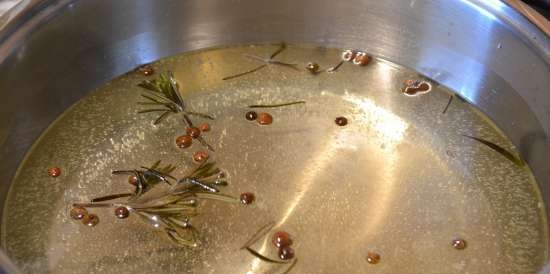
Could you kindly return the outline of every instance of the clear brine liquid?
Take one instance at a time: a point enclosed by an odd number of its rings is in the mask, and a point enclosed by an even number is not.
[[[414,97],[404,96],[401,90],[404,80],[420,78],[415,72],[384,60],[374,59],[364,68],[346,62],[337,72],[312,75],[303,68],[307,62],[316,62],[323,68],[335,65],[340,59],[340,50],[289,45],[275,60],[299,64],[300,71],[273,64],[252,74],[224,81],[223,77],[252,69],[262,63],[242,57],[245,53],[266,57],[277,49],[276,45],[219,48],[189,53],[163,59],[153,64],[156,73],[148,77],[136,70],[111,81],[81,100],[60,117],[39,139],[22,164],[14,180],[5,208],[2,233],[3,248],[26,273],[282,273],[287,266],[266,263],[240,248],[259,228],[270,222],[277,222],[277,227],[255,245],[255,249],[273,258],[278,257],[269,237],[274,231],[283,230],[291,233],[298,262],[290,273],[499,273],[534,273],[544,264],[548,242],[544,206],[528,167],[519,167],[493,150],[461,135],[476,136],[493,142],[517,154],[511,142],[481,114],[464,101],[454,99],[446,113],[442,113],[451,93],[443,87],[434,84],[432,92]],[[174,73],[188,109],[214,115],[210,131],[203,136],[217,151],[210,156],[229,176],[229,184],[221,192],[238,197],[241,192],[253,192],[257,198],[253,204],[245,205],[208,201],[192,223],[201,233],[202,245],[196,248],[176,247],[161,233],[134,215],[124,220],[116,219],[112,209],[89,209],[100,217],[99,225],[89,228],[67,215],[72,203],[108,194],[132,191],[126,176],[111,176],[112,169],[136,169],[158,161],[176,165],[175,177],[183,177],[198,165],[191,158],[192,152],[205,149],[196,142],[187,150],[176,147],[174,139],[186,132],[181,115],[173,115],[157,126],[151,125],[158,113],[139,114],[142,90],[137,84],[169,70]],[[263,127],[244,118],[250,104],[270,104],[303,100],[306,104],[259,110],[269,112],[274,118],[273,124]],[[45,171],[52,166],[60,166],[63,174],[57,178],[50,178]],[[454,249],[450,242],[458,236],[468,243],[464,250]],[[371,265],[365,260],[369,251],[380,254],[380,263]],[[348,125],[341,127],[333,122],[339,115],[348,118]]]

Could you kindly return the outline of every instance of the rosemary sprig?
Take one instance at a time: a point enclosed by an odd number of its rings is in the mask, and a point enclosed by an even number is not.
[[[190,222],[191,218],[199,214],[198,208],[201,200],[214,200],[239,203],[239,199],[228,195],[221,194],[217,191],[211,191],[216,183],[217,177],[221,172],[214,163],[204,162],[187,176],[179,180],[169,175],[176,167],[169,165],[161,167],[159,160],[150,168],[143,168],[139,170],[118,171],[114,174],[134,174],[138,179],[136,188],[141,190],[134,193],[116,194],[93,199],[89,202],[74,203],[73,206],[87,208],[109,207],[124,208],[140,217],[154,227],[162,230],[169,239],[177,245],[193,247],[198,246],[200,236],[198,230],[192,226]],[[161,181],[170,186],[159,193],[144,196],[146,187],[155,188]],[[126,201],[114,202],[102,202],[122,197],[130,197]]]
[[[298,71],[298,65],[284,62],[273,59],[287,48],[285,43],[281,43],[279,47],[276,51],[271,54],[269,58],[263,58],[255,55],[247,54],[243,55],[245,58],[264,63],[250,70],[222,78],[222,80],[228,80],[240,77],[249,74],[256,72],[270,65],[276,65],[290,68]]]
[[[149,80],[145,80],[138,84],[138,86],[144,88],[147,93],[140,95],[149,101],[145,102],[138,102],[139,105],[150,105],[155,107],[138,111],[138,113],[162,112],[154,122],[155,125],[159,123],[168,115],[174,113],[184,113],[185,115],[196,116],[208,119],[214,119],[212,116],[205,114],[186,110],[186,106],[182,97],[179,91],[179,85],[175,79],[171,71],[165,73],[161,73],[157,79]]]
[[[263,104],[249,105],[248,108],[272,108],[288,106],[293,105],[300,104],[304,104],[307,102],[305,101],[295,101],[293,102],[284,103],[274,104]]]
[[[160,114],[152,124],[156,125],[163,121],[169,114],[183,113],[184,121],[188,127],[193,127],[193,123],[189,117],[194,116],[204,119],[215,120],[211,115],[187,110],[186,106],[179,90],[179,85],[170,70],[165,73],[161,73],[158,78],[151,80],[145,80],[138,84],[138,86],[144,88],[147,93],[140,95],[148,101],[144,102],[138,102],[137,105],[150,106],[152,107],[138,111],[138,113],[143,113],[160,112]],[[209,150],[214,151],[213,147],[206,142],[202,136],[199,136],[198,139],[201,144],[209,149]]]
[[[492,142],[476,137],[465,135],[463,134],[462,136],[476,141],[487,146],[500,154],[515,164],[521,167],[525,165],[525,162],[521,159],[505,149],[498,145]]]

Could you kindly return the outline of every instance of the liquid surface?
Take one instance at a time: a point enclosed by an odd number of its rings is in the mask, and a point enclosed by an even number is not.
[[[260,228],[271,221],[277,226],[253,247],[264,255],[278,258],[270,237],[277,230],[291,234],[297,263],[290,273],[499,273],[536,273],[546,258],[547,236],[544,208],[528,168],[518,166],[493,150],[461,135],[475,136],[494,142],[515,153],[513,146],[488,120],[466,103],[455,98],[446,113],[442,113],[451,93],[434,84],[431,92],[413,97],[405,96],[401,91],[405,80],[420,78],[415,72],[377,58],[362,68],[346,62],[337,72],[314,75],[303,69],[308,62],[315,61],[324,69],[339,62],[340,50],[291,46],[277,56],[277,60],[300,64],[300,71],[273,64],[252,74],[224,81],[224,77],[251,69],[262,63],[242,57],[245,53],[268,57],[278,46],[265,45],[223,48],[190,53],[165,59],[153,64],[156,73],[148,77],[136,70],[114,80],[85,97],[59,118],[37,142],[20,168],[9,195],[4,215],[2,234],[3,248],[26,273],[282,273],[289,266],[266,263],[239,248]],[[138,114],[141,89],[136,84],[168,70],[173,71],[188,109],[216,116],[204,138],[216,149],[210,156],[229,176],[229,184],[222,192],[238,197],[243,192],[252,192],[256,198],[251,205],[229,204],[213,201],[204,204],[200,215],[192,223],[201,232],[202,246],[195,248],[176,247],[161,233],[134,215],[124,220],[115,219],[112,209],[89,209],[100,217],[99,225],[89,228],[69,217],[70,204],[104,195],[132,190],[125,176],[111,176],[112,170],[138,168],[158,160],[178,166],[173,175],[180,178],[196,167],[191,154],[204,148],[195,142],[191,148],[179,149],[174,139],[186,131],[180,115],[173,115],[157,126],[152,125],[157,113]],[[273,115],[273,123],[264,127],[245,119],[248,105],[280,103],[304,99],[305,104],[263,110]],[[63,172],[56,178],[49,177],[46,169],[58,165]],[[464,239],[466,247],[460,250],[452,246],[455,239]],[[347,117],[346,126],[337,126],[335,117]]]

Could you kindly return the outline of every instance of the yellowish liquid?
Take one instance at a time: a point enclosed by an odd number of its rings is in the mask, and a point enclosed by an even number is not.
[[[3,248],[26,273],[280,273],[287,267],[265,263],[239,248],[264,224],[274,221],[278,226],[253,247],[272,258],[277,256],[269,236],[279,229],[292,234],[297,261],[292,273],[439,273],[503,274],[534,273],[545,263],[548,241],[544,206],[528,168],[519,167],[486,146],[466,138],[462,134],[482,137],[515,152],[513,145],[484,117],[469,105],[455,99],[446,113],[442,113],[450,93],[442,86],[434,86],[430,93],[414,97],[404,96],[400,91],[404,80],[419,78],[415,72],[384,60],[374,59],[368,66],[360,67],[346,63],[335,73],[310,74],[303,68],[310,60],[319,63],[323,68],[334,65],[339,59],[339,50],[292,45],[276,58],[281,61],[300,64],[300,72],[274,65],[243,77],[222,81],[223,77],[251,69],[260,64],[242,57],[244,53],[268,57],[278,46],[264,45],[221,48],[189,53],[161,60],[152,65],[157,72],[171,70],[180,84],[182,94],[190,110],[209,113],[216,117],[204,138],[217,150],[211,156],[229,176],[230,185],[222,190],[237,197],[242,192],[254,192],[257,200],[248,206],[208,202],[192,224],[201,232],[202,244],[199,248],[178,247],[135,215],[123,220],[116,219],[112,209],[92,209],[100,218],[100,223],[91,229],[69,218],[68,211],[72,202],[89,200],[94,197],[133,190],[124,177],[110,175],[112,170],[137,168],[159,160],[177,165],[176,177],[182,177],[195,167],[190,154],[202,148],[198,143],[183,151],[175,146],[174,139],[186,131],[179,115],[173,115],[158,126],[151,125],[157,114],[138,114],[141,90],[136,83],[155,77],[133,72],[116,79],[93,92],[62,115],[39,139],[19,169],[8,198],[2,232]],[[248,105],[287,102],[305,99],[306,104],[267,110],[275,117],[272,126],[261,126],[244,118]],[[60,166],[63,174],[57,178],[47,177],[46,169],[52,166]],[[457,236],[468,242],[464,250],[455,250],[450,243]],[[381,255],[379,264],[370,264],[365,260],[370,250]],[[349,125],[340,128],[333,121],[338,116],[348,117]]]

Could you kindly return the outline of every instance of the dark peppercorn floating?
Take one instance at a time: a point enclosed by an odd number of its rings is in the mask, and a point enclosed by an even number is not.
[[[339,126],[345,126],[349,123],[348,122],[347,118],[343,117],[338,117],[335,119],[335,123]]]
[[[99,222],[99,218],[97,215],[93,214],[87,214],[89,215],[85,215],[82,219],[82,223],[87,226],[92,227],[98,224]]]
[[[293,242],[290,236],[287,232],[281,231],[277,231],[279,232],[274,233],[272,239],[273,244],[278,248],[280,248],[292,245]]]
[[[191,136],[187,135],[184,135],[177,137],[176,141],[176,145],[180,148],[186,148],[192,145],[193,139]]]
[[[138,180],[136,176],[134,175],[132,175],[128,177],[128,183],[132,185],[137,186],[138,182]]]
[[[460,250],[461,250],[465,249],[467,245],[465,240],[461,239],[462,238],[457,238],[452,241],[452,245],[455,249]]]
[[[200,163],[208,159],[209,157],[209,155],[207,151],[197,151],[193,153],[193,160]]]
[[[120,206],[122,207],[117,207],[114,211],[116,217],[120,219],[124,219],[128,217],[130,213],[128,209],[126,207]]]
[[[210,131],[210,125],[207,123],[202,123],[197,127],[199,128],[201,132],[206,132]]]
[[[53,178],[60,176],[61,174],[61,169],[58,167],[53,167],[49,168],[47,172],[50,177],[55,177]]]
[[[381,257],[378,253],[372,252],[368,252],[367,257],[366,259],[368,263],[372,264],[376,264],[380,262]]]
[[[257,116],[257,113],[253,111],[250,111],[245,114],[245,118],[250,121],[252,121],[256,120]]]
[[[320,66],[316,63],[311,62],[306,65],[306,68],[310,73],[315,74],[319,73],[319,70]]]
[[[412,96],[428,93],[431,89],[431,85],[428,82],[419,80],[413,80],[409,79],[404,82],[404,86],[402,90],[402,91],[405,95]]]
[[[260,125],[268,125],[272,123],[273,121],[273,117],[268,113],[263,112],[258,114],[257,121]]]
[[[255,196],[254,194],[249,192],[245,192],[240,195],[240,199],[241,203],[246,204],[250,204],[255,201]]]
[[[367,54],[363,52],[360,52],[354,57],[353,62],[356,65],[363,66],[367,65],[370,61],[371,58]]]
[[[70,214],[69,212],[71,218],[76,220],[80,220],[84,218],[88,213],[86,209],[81,207],[73,207],[72,209],[71,207]]]
[[[152,66],[150,65],[144,65],[138,68],[138,69],[143,75],[148,76],[152,75],[154,74],[154,70]]]
[[[280,259],[285,260],[289,260],[293,258],[294,258],[294,250],[289,246],[285,246],[280,248],[278,254]]]
[[[201,130],[199,128],[195,127],[188,127],[186,130],[187,135],[191,136],[193,138],[198,138],[200,136],[201,132]]]

